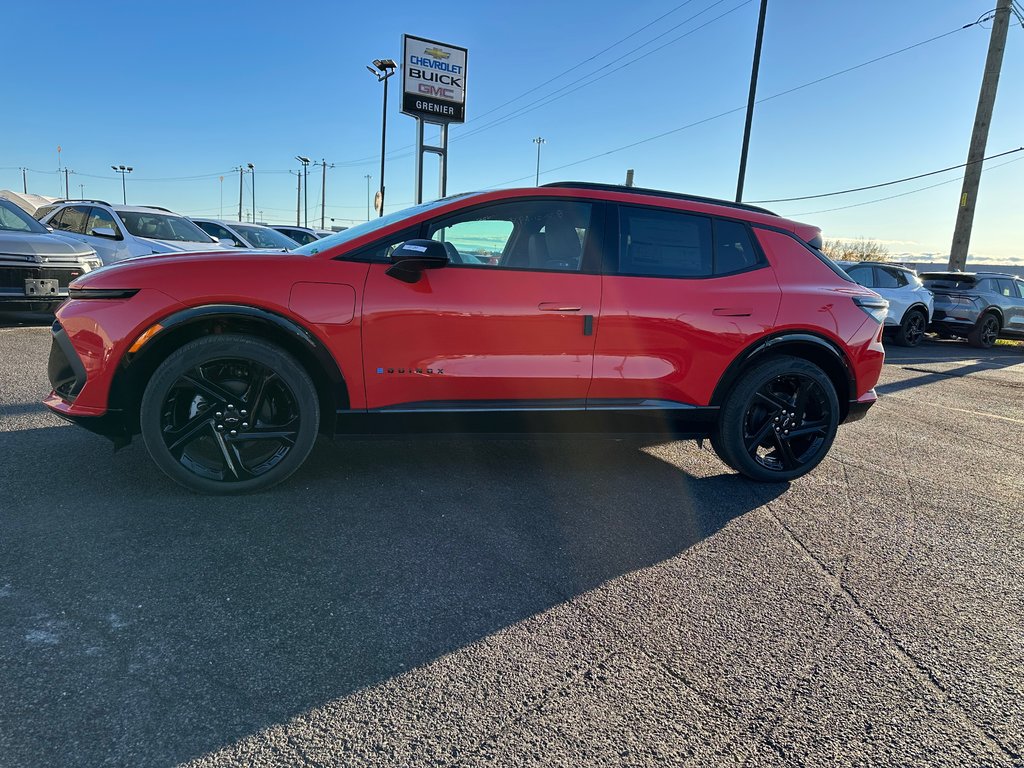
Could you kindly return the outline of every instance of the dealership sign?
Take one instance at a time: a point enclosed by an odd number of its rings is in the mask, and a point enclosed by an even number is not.
[[[403,89],[402,112],[428,122],[437,123],[463,123],[465,118],[466,73],[467,49],[409,35],[403,35]]]

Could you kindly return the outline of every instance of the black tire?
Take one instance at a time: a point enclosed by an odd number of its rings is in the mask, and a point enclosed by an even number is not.
[[[712,444],[724,462],[749,478],[762,482],[784,482],[800,477],[813,469],[825,456],[833,443],[839,423],[839,403],[835,388],[828,376],[817,366],[803,359],[789,356],[778,356],[767,359],[745,372],[728,396],[720,413],[717,439]]]
[[[208,494],[235,494],[264,490],[286,479],[302,464],[313,447],[319,428],[319,404],[314,384],[302,366],[281,348],[248,335],[216,334],[191,341],[172,353],[157,369],[146,386],[141,405],[140,418],[143,441],[154,461],[169,477],[191,490]]]
[[[917,347],[923,339],[927,324],[926,314],[921,309],[909,309],[904,315],[900,324],[895,330],[894,341],[899,345],[909,347]]]
[[[994,346],[999,334],[1000,329],[1000,324],[998,316],[992,312],[986,312],[979,320],[969,333],[967,338],[970,345],[979,348],[988,349]]]

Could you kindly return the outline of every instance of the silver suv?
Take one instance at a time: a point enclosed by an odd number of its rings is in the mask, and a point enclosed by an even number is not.
[[[886,263],[841,261],[837,263],[860,285],[871,288],[889,302],[884,329],[891,334],[895,342],[903,346],[917,346],[923,338],[933,312],[933,295],[923,284],[914,270],[900,265]]]
[[[931,329],[942,335],[953,337],[965,337],[972,346],[990,349],[999,337],[1024,339],[1024,280],[1011,274],[984,272],[972,273],[950,272],[930,272],[919,275],[925,286],[934,293],[935,301]]]
[[[98,200],[74,200],[43,207],[36,212],[36,217],[55,231],[83,242],[92,247],[104,264],[142,255],[188,251],[212,251],[225,249],[188,219],[163,208],[152,206],[134,206],[114,205]]]

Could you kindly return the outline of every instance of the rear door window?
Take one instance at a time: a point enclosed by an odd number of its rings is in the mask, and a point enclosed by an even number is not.
[[[863,286],[872,288],[876,287],[873,270],[868,266],[858,266],[856,267],[851,267],[845,270],[854,281]]]
[[[1008,279],[998,279],[994,281],[996,284],[996,291],[1001,295],[1008,298],[1016,298],[1016,292],[1015,292],[1012,280]]]
[[[880,267],[874,267],[875,283],[876,287],[884,289],[894,289],[900,287],[901,283],[891,271]]]
[[[65,208],[60,218],[59,230],[80,234],[85,234],[90,211],[90,207],[82,206],[70,206]]]
[[[671,211],[620,206],[620,256],[619,273],[623,275],[658,277],[705,277],[713,274],[712,222],[711,218]]]

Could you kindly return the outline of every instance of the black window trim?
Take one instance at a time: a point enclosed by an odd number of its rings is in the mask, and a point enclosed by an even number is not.
[[[538,202],[584,203],[591,205],[591,217],[584,242],[580,270],[526,268],[476,264],[449,264],[444,269],[462,269],[507,272],[523,272],[571,275],[602,275],[601,247],[606,236],[601,220],[614,205],[603,200],[547,195],[531,195],[489,201],[465,207],[441,217],[428,218],[413,226],[380,238],[356,250],[333,257],[333,260],[375,263],[386,263],[372,257],[372,253],[386,243],[403,241],[396,239],[408,232],[416,235],[404,239],[426,239],[431,224],[448,219],[459,217],[492,207],[513,203]]]
[[[719,279],[756,271],[770,266],[766,256],[752,229],[753,223],[743,218],[708,214],[679,208],[629,202],[612,204],[614,211],[612,218],[615,226],[615,248],[606,250],[614,255],[606,260],[606,274],[611,276],[650,279],[699,280]],[[705,275],[647,275],[621,272],[619,268],[622,258],[622,249],[621,224],[623,208],[641,209],[680,214],[709,219],[712,238],[712,273]],[[717,245],[714,222],[717,220],[740,224],[746,229],[755,254],[756,260],[754,264],[743,269],[720,273],[714,272],[717,262]]]

